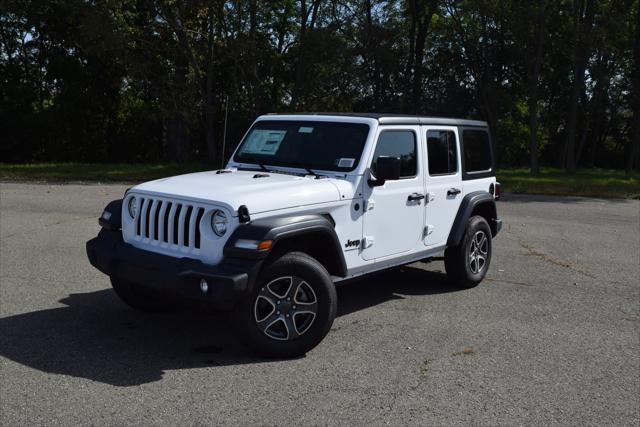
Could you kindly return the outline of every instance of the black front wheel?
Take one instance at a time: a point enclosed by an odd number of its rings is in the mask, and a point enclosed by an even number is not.
[[[480,216],[474,216],[469,219],[462,242],[458,246],[447,248],[445,252],[445,268],[449,279],[452,284],[464,288],[470,288],[475,286],[483,280],[488,270],[490,264],[492,251],[492,240],[491,230],[486,220]]]
[[[236,316],[241,336],[246,343],[255,353],[268,357],[295,357],[303,355],[321,342],[330,329],[337,312],[337,298],[334,284],[325,268],[317,261],[305,253],[292,252],[283,255],[268,264],[261,273],[259,279],[250,295],[236,307]]]

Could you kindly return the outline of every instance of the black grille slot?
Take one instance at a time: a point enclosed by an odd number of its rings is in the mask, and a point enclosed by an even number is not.
[[[144,203],[145,199],[141,197],[138,208],[139,210],[137,214],[137,220],[136,218],[137,224],[137,228],[136,232],[137,236],[142,234],[141,226],[142,210]]]
[[[169,233],[169,221],[170,213],[172,206],[172,202],[167,202],[167,204],[163,220],[163,229],[164,227],[163,241],[168,243],[170,238]]]
[[[159,240],[159,229],[160,213],[163,205],[163,201],[158,201],[154,215],[154,224],[153,237],[155,240]]]
[[[150,213],[153,202],[154,201],[150,200],[147,203],[146,209],[143,213],[145,216],[146,222],[145,220],[145,225],[144,236],[148,238],[150,237],[149,233],[150,223]]]
[[[184,246],[189,246],[189,241],[190,237],[189,234],[191,215],[193,210],[193,206],[188,206],[186,211],[184,225],[183,223],[184,237]]]
[[[200,247],[201,236],[200,231],[199,225],[204,214],[204,208],[199,208],[198,211],[196,219],[195,230],[195,242],[194,246],[199,249]]]
[[[174,217],[174,226],[173,231],[174,229],[173,236],[173,243],[177,245],[178,244],[179,230],[179,221],[180,213],[182,209],[182,205],[178,204],[177,205],[177,206]]]

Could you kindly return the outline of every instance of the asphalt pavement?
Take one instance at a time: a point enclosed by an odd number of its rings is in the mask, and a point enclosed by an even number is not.
[[[447,285],[442,262],[414,264],[339,287],[339,314],[327,338],[305,357],[292,360],[261,360],[249,354],[234,335],[230,315],[192,309],[178,313],[149,315],[134,312],[117,299],[106,277],[89,265],[83,244],[98,233],[97,217],[108,201],[122,197],[125,185],[58,185],[0,183],[0,425],[193,425],[451,425],[462,424],[503,425],[640,425],[640,201],[507,195],[497,206],[505,226],[494,242],[494,255],[487,279],[475,289],[457,290]]]

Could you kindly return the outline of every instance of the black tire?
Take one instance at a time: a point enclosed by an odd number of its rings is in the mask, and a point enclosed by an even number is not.
[[[110,277],[112,286],[119,298],[133,309],[144,312],[165,312],[174,310],[177,306],[169,301],[143,291],[133,283],[129,281],[113,277]]]
[[[252,351],[259,355],[267,357],[284,358],[302,356],[320,343],[330,330],[337,312],[337,297],[335,287],[326,269],[317,261],[305,253],[297,252],[289,252],[275,259],[263,269],[250,295],[235,307],[236,323],[239,328],[240,337]],[[312,315],[304,310],[315,311]]]
[[[474,216],[469,219],[462,241],[458,246],[447,248],[445,251],[445,267],[448,278],[452,285],[462,288],[472,288],[479,284],[484,278],[489,268],[490,264],[492,251],[491,230],[486,220],[480,216]],[[479,242],[475,241],[476,238],[483,235],[486,239],[486,245],[483,240],[482,247],[478,247]],[[476,253],[475,264],[475,269],[472,253]],[[484,261],[479,259],[483,257]]]

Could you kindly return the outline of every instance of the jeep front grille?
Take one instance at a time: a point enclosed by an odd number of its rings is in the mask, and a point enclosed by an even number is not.
[[[171,200],[164,200],[146,197],[140,200],[140,211],[135,221],[135,234],[140,238],[176,246],[180,248],[200,249],[201,236],[199,225],[206,208],[196,206],[193,204]]]

